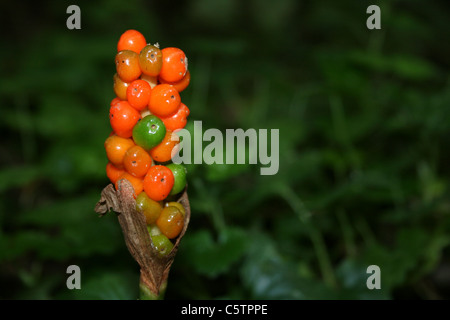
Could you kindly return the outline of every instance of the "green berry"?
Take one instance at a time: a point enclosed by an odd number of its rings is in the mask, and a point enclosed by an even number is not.
[[[135,143],[145,149],[149,150],[158,145],[164,138],[166,133],[166,129],[164,124],[161,119],[154,115],[148,115],[142,119],[134,126],[132,134]]]
[[[186,175],[187,171],[184,165],[171,163],[167,165],[167,169],[168,168],[172,171],[174,178],[174,184],[170,193],[170,195],[174,195],[179,193],[184,190],[184,189],[186,185]]]
[[[161,203],[153,200],[149,198],[147,194],[144,192],[142,192],[137,196],[136,201],[136,210],[141,213],[145,215],[147,225],[152,224],[158,219],[158,218],[163,208]]]
[[[158,251],[159,255],[163,257],[168,255],[171,251],[173,249],[173,245],[171,241],[164,235],[160,234],[158,235],[151,236],[152,241],[154,248]]]

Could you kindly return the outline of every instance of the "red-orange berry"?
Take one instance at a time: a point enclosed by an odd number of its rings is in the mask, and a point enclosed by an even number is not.
[[[185,75],[188,69],[188,65],[186,56],[184,52],[178,48],[169,47],[161,50],[162,54],[163,61],[161,70],[159,75],[162,80],[169,82],[177,82],[181,80]]]
[[[187,122],[187,117],[189,116],[190,112],[188,108],[184,103],[180,103],[180,105],[176,113],[168,117],[160,117],[160,118],[163,122],[167,130],[174,131],[184,128]]]
[[[152,158],[150,156],[142,147],[138,146],[134,146],[129,148],[126,153],[123,160],[123,165],[127,172],[136,177],[144,177],[148,171],[151,166],[152,162]]]
[[[134,80],[138,79],[141,74],[141,70],[139,66],[139,56],[136,52],[129,50],[124,50],[119,52],[118,52],[115,58],[116,69],[119,76],[124,82],[130,82]]]
[[[187,70],[185,75],[182,79],[177,82],[168,82],[163,79],[160,76],[158,79],[161,84],[169,84],[173,86],[179,93],[186,89],[188,87],[191,78],[189,70]]]
[[[111,107],[117,103],[123,100],[119,99],[121,98],[115,97],[110,103],[110,107]]]
[[[114,184],[115,184],[119,177],[124,173],[125,173],[125,170],[118,168],[115,166],[110,162],[108,162],[108,163],[106,166],[106,173],[109,180]]]
[[[173,174],[171,170],[165,166],[159,165],[154,166],[150,167],[143,181],[144,190],[149,197],[150,198],[156,201],[160,201],[165,199],[169,194],[174,184],[174,178]]]
[[[124,179],[128,180],[131,184],[133,188],[135,193],[135,197],[143,191],[143,180],[140,178],[135,177],[127,172],[125,172],[119,177],[115,184],[115,187],[117,191],[118,189],[119,181],[123,179]]]
[[[130,138],[132,135],[132,131],[136,123],[140,120],[141,116],[139,112],[135,109],[126,101],[120,101],[113,105],[110,109],[109,118],[110,116],[110,123],[112,128],[117,135],[124,138]]]
[[[138,79],[131,82],[127,89],[127,99],[130,105],[137,110],[141,111],[145,109],[148,105],[150,97],[151,91],[151,87],[147,81]]]
[[[139,32],[135,30],[128,30],[123,33],[119,39],[117,46],[117,51],[130,50],[136,52],[138,55],[142,49],[146,46],[146,40],[144,36]]]
[[[148,108],[151,113],[161,117],[166,117],[174,114],[177,110],[181,102],[180,96],[178,92],[175,88],[170,85],[166,84],[162,84],[155,86],[152,90],[149,101]]]
[[[128,139],[120,137],[116,135],[113,135],[108,137],[105,141],[104,145],[108,159],[112,164],[118,168],[123,168],[123,161],[125,154],[129,148],[135,145],[132,139]]]
[[[177,152],[177,146],[179,142],[179,137],[175,134],[172,133],[172,131],[167,130],[164,138],[160,144],[150,150],[150,155],[155,161],[160,162],[166,162],[172,159],[172,152]]]

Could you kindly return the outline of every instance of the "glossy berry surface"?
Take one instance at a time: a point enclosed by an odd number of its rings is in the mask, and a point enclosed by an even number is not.
[[[186,55],[181,49],[172,47],[168,47],[161,50],[162,53],[163,63],[159,76],[163,80],[169,82],[177,82],[181,80],[185,75],[188,68]]]
[[[166,134],[164,138],[161,143],[156,146],[149,151],[151,157],[157,162],[166,162],[171,160],[173,154],[177,153],[178,148],[177,148],[179,141],[179,137],[175,134],[173,134],[171,130],[166,130]]]
[[[126,153],[123,160],[123,165],[126,171],[132,175],[136,177],[144,177],[148,171],[148,170],[152,164],[152,159],[148,153],[140,146],[134,146],[129,148]]]
[[[112,164],[118,168],[123,168],[123,160],[126,153],[128,149],[136,144],[130,139],[120,137],[116,135],[113,135],[108,137],[105,141],[104,145],[106,153],[108,159]]]
[[[157,76],[160,72],[162,65],[162,54],[160,49],[153,45],[149,44],[142,49],[139,55],[139,64],[141,69],[144,74],[151,76]]]
[[[130,82],[134,80],[138,79],[141,74],[141,70],[139,66],[139,56],[136,52],[129,50],[124,50],[119,52],[118,52],[115,58],[116,70],[119,77],[125,82]]]
[[[158,253],[161,257],[167,256],[172,250],[173,248],[173,244],[165,235],[161,234],[159,235],[155,235],[151,236],[151,240],[154,247]]]
[[[140,120],[141,116],[139,112],[134,108],[126,101],[119,101],[110,107],[109,117],[111,126],[114,132],[119,136],[125,138],[130,138],[132,135],[132,131],[136,123]]]
[[[110,107],[111,107],[121,101],[122,101],[120,98],[116,97],[110,102]]]
[[[185,127],[187,123],[187,117],[189,116],[190,112],[189,108],[183,103],[180,103],[180,105],[177,110],[176,113],[168,117],[160,117],[163,122],[167,130],[174,131],[181,129]]]
[[[153,115],[148,115],[143,118],[135,125],[133,129],[132,136],[136,144],[142,147],[146,150],[149,150],[154,147],[158,145],[164,138],[166,133],[166,129],[163,123],[157,116]]]
[[[137,196],[136,201],[136,210],[144,215],[146,219],[146,223],[147,225],[154,224],[158,218],[163,208],[160,202],[155,201],[149,198],[147,194],[144,192],[142,192]]]
[[[117,51],[119,52],[125,50],[130,50],[136,52],[138,55],[142,49],[146,46],[146,40],[144,36],[138,31],[130,29],[124,32],[119,39],[117,46]]]
[[[185,209],[183,205],[179,202],[171,201],[173,202],[167,202],[165,206],[174,206],[178,208],[184,217],[185,215]]]
[[[187,70],[185,75],[182,79],[177,82],[170,82],[166,81],[160,77],[159,78],[160,83],[163,84],[168,84],[173,86],[179,93],[185,90],[189,85],[191,77],[190,74],[189,70]]]
[[[108,162],[108,164],[106,166],[106,173],[109,180],[114,184],[115,184],[118,179],[125,171],[124,169],[118,168],[115,166],[110,162]]]
[[[144,190],[150,198],[156,201],[160,201],[165,199],[168,196],[172,189],[174,184],[174,177],[172,171],[168,168],[159,164],[154,166],[150,167],[145,177],[143,182]]]
[[[115,73],[113,77],[113,88],[116,95],[120,100],[126,100],[127,98],[127,89],[130,83],[129,82],[125,82],[119,77],[117,73]]]
[[[172,172],[174,176],[174,184],[172,190],[171,189],[170,195],[174,195],[179,193],[184,190],[184,189],[186,185],[186,171],[187,173],[185,166],[181,164],[176,164],[172,163],[167,165],[167,169],[168,167]]]
[[[176,238],[181,232],[183,228],[184,224],[184,217],[178,208],[174,206],[168,206],[163,209],[160,214],[156,222],[156,224],[160,230],[162,234],[164,234],[167,238],[172,239]]]
[[[170,85],[166,84],[161,84],[154,87],[151,94],[149,101],[148,108],[151,113],[161,117],[165,117],[173,115],[177,111],[181,101],[180,95],[176,89]]]
[[[138,79],[131,82],[127,89],[126,96],[127,96],[127,100],[132,107],[139,111],[144,110],[148,105],[149,100],[151,92],[151,88],[148,82],[144,80]]]

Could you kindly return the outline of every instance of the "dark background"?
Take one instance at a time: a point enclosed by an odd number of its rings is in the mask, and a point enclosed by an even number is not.
[[[192,83],[180,96],[190,109],[189,130],[194,120],[203,120],[203,128],[280,128],[280,171],[274,176],[259,176],[259,165],[189,165],[188,181],[193,217],[171,270],[166,299],[442,299],[450,297],[450,188],[449,181],[450,111],[449,62],[450,48],[449,9],[445,1],[322,1],[269,0],[121,1],[11,1],[2,3],[0,113],[0,299],[138,299],[139,268],[127,251],[115,214],[99,219],[93,210],[102,189],[108,182],[105,174],[106,156],[102,145],[110,131],[108,117],[117,40],[126,29],[138,29],[149,42],[181,48],[188,56]],[[366,8],[373,3],[381,7],[382,30],[366,29]],[[82,30],[66,29],[66,8],[71,4],[80,5]],[[81,290],[66,289],[66,268],[73,263],[81,267]],[[366,289],[367,268],[372,263],[381,267],[381,290]]]

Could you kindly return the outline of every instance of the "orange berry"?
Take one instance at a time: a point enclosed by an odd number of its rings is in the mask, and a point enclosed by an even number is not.
[[[177,48],[171,47],[161,49],[163,61],[161,70],[159,74],[160,78],[168,82],[177,82],[181,80],[185,75],[188,68],[187,63],[187,59],[185,53],[181,50]]]
[[[129,148],[135,145],[132,139],[127,139],[116,135],[113,135],[108,137],[105,141],[104,145],[108,159],[112,164],[118,168],[123,168],[123,161],[125,154]]]
[[[160,230],[162,234],[164,234],[167,238],[172,239],[176,238],[181,232],[183,228],[184,224],[184,216],[177,207],[173,206],[167,206],[169,207],[164,207],[156,221],[156,224]]]
[[[166,84],[162,84],[155,86],[152,90],[149,101],[148,108],[152,114],[155,114],[156,116],[165,117],[172,115],[176,112],[181,102],[180,96],[178,92],[175,88],[170,85]]]
[[[130,105],[137,110],[141,111],[147,107],[150,98],[151,90],[149,83],[144,80],[137,79],[132,82],[127,89],[127,99]]]
[[[122,169],[118,168],[115,166],[110,162],[108,162],[108,164],[106,166],[106,174],[109,180],[114,184],[115,184],[118,179],[125,171]]]
[[[130,82],[134,80],[138,79],[141,74],[141,70],[139,66],[139,56],[136,52],[129,50],[124,50],[119,52],[118,52],[115,58],[116,69],[119,76],[124,82]]]
[[[166,162],[172,159],[172,151],[176,152],[176,149],[175,149],[178,145],[179,141],[179,137],[175,134],[168,130],[166,130],[166,132],[165,136],[161,142],[160,144],[150,150],[150,155],[155,161],[160,162]]]
[[[144,36],[138,31],[134,30],[131,29],[124,32],[119,39],[117,46],[117,50],[118,52],[124,50],[130,50],[136,52],[138,55],[142,49],[146,46],[146,40]]]
[[[140,120],[141,116],[139,112],[135,109],[126,101],[121,101],[110,107],[110,112],[109,114],[111,127],[118,136],[125,138],[130,138],[132,135],[132,131],[136,123]]]
[[[125,172],[119,177],[115,184],[115,187],[117,191],[118,189],[118,182],[123,179],[124,179],[128,180],[131,184],[135,192],[135,196],[136,195],[140,194],[143,190],[143,180],[140,178],[135,177],[130,174],[127,172]]]
[[[114,83],[113,87],[116,95],[120,100],[126,100],[127,98],[126,94],[127,90],[127,86],[128,87],[130,83],[129,82],[125,82],[119,77],[117,73],[116,73],[113,78]]]
[[[161,70],[162,64],[162,54],[160,49],[153,45],[149,44],[142,49],[139,55],[139,64],[141,69],[144,74],[151,76],[157,76]]]
[[[165,166],[159,165],[151,166],[144,179],[143,184],[144,190],[149,197],[150,198],[156,201],[160,201],[165,199],[169,194],[174,184],[174,178],[173,174],[171,170]]]
[[[188,108],[184,103],[180,103],[180,105],[176,113],[168,117],[160,117],[164,124],[167,130],[174,131],[184,128],[187,122],[187,117],[189,116],[190,112]]]
[[[191,78],[189,70],[187,70],[185,75],[182,79],[177,82],[168,82],[163,79],[160,76],[158,79],[161,84],[168,84],[173,86],[179,93],[181,92],[188,87]]]
[[[115,97],[110,103],[110,107],[111,107],[117,103],[123,100],[119,99],[121,98]]]
[[[134,176],[139,177],[144,177],[148,170],[152,164],[152,160],[149,154],[141,147],[136,145],[128,149],[124,157],[123,164],[127,172]]]

